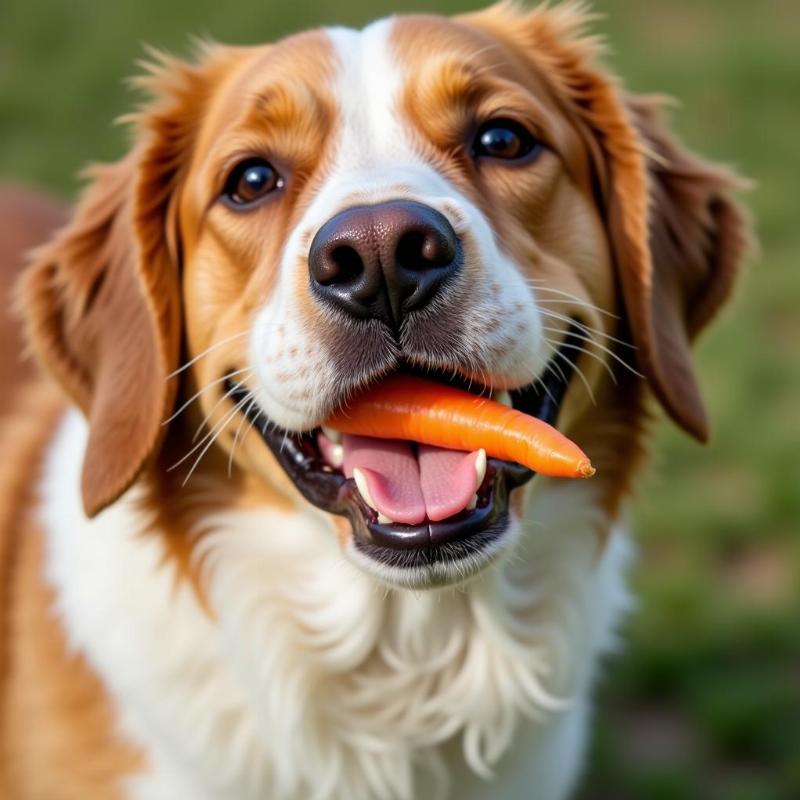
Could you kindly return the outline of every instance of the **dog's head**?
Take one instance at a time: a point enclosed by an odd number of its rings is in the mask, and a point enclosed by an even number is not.
[[[692,156],[666,133],[655,100],[628,97],[598,61],[598,42],[582,33],[585,17],[574,4],[524,11],[502,4],[456,19],[399,16],[361,30],[319,30],[253,49],[206,46],[194,67],[163,58],[142,82],[157,97],[134,116],[137,141],[123,161],[97,169],[71,224],[40,253],[23,281],[21,299],[35,351],[90,420],[90,436],[83,470],[83,499],[90,516],[116,500],[145,469],[160,482],[167,449],[187,475],[193,466],[220,475],[228,466],[287,503],[308,503],[336,516],[342,546],[362,565],[400,584],[448,581],[488,562],[510,542],[530,474],[492,459],[465,492],[452,452],[419,452],[411,443],[339,442],[321,423],[359,390],[397,371],[410,371],[497,397],[552,422],[577,441],[599,468],[592,490],[612,515],[637,454],[641,387],[646,386],[678,424],[700,440],[709,428],[691,362],[690,343],[728,296],[746,240],[741,212],[724,194],[735,182],[731,175]],[[352,476],[360,464],[373,477],[356,486]],[[203,421],[209,432],[192,443],[191,432]]]

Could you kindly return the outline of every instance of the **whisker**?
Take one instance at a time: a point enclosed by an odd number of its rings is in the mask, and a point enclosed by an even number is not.
[[[573,331],[572,335],[574,338],[587,343],[607,352],[611,355],[613,354],[593,339],[589,339]],[[583,353],[599,358],[596,354],[590,352],[584,348],[578,345],[572,344],[568,342],[561,343],[572,350],[579,350]],[[547,325],[543,325],[541,330],[549,331],[556,333],[561,333],[561,328],[552,328]],[[599,359],[605,366],[614,383],[617,382],[616,377],[603,359]],[[627,367],[628,365],[622,362]]]
[[[228,477],[231,478],[234,455],[244,423],[249,420],[249,413],[256,401],[252,391],[250,391],[245,395],[245,400],[250,399],[237,428],[229,456],[228,463]],[[252,420],[250,420],[250,424],[252,427]]]
[[[585,387],[593,405],[596,406],[597,402],[593,391],[585,375],[576,363],[567,358],[556,345],[545,337],[545,343],[556,358],[560,358],[566,362],[578,375]],[[568,383],[565,374],[559,365],[551,359],[548,365],[557,368],[564,382]]]
[[[241,388],[243,384],[237,384],[233,386],[219,398],[217,402],[197,428],[191,442],[194,446],[184,457],[170,467],[170,470],[176,467],[192,454],[197,449],[202,446],[213,433],[213,428],[206,433],[200,441],[195,444],[197,437],[205,424],[216,409],[225,399],[230,397],[236,389]]]
[[[241,331],[213,344],[165,377],[168,380],[172,379],[209,354],[220,347],[246,335],[250,334],[250,327],[248,329]]]
[[[589,395],[591,401],[594,406],[597,406],[597,402],[596,397],[584,373],[576,363],[572,361],[562,352],[557,352],[556,356],[566,362],[575,372],[584,385]]]
[[[258,416],[253,416],[249,423],[248,427],[245,431],[245,437],[254,427]],[[253,405],[258,405],[257,399],[254,394],[252,403],[248,407],[248,414]],[[262,429],[262,433],[266,433],[266,429],[268,424],[268,420],[264,425]]]
[[[562,343],[562,347],[584,353],[598,361],[606,370],[614,383],[617,384],[617,380],[609,364],[599,355],[579,345],[575,345],[567,343]]]
[[[616,353],[601,343],[594,340],[584,335],[578,333],[574,335],[579,339],[590,344],[604,352],[637,377],[644,379],[645,376],[643,375]],[[576,345],[566,345],[575,349],[581,349]],[[589,352],[585,350],[583,352]]]
[[[180,408],[175,411],[171,416],[162,422],[162,425],[167,425],[179,416],[186,408],[206,391],[216,385],[224,381],[233,376],[244,373],[249,373],[254,371],[254,367],[249,367],[237,370],[208,383],[201,389],[197,391],[194,395],[182,404]]]
[[[593,405],[597,406],[596,398],[589,382],[585,375],[575,362],[572,361],[552,342],[545,337],[545,343],[554,354],[556,358],[560,358],[574,370],[578,375],[585,387]],[[552,362],[554,366],[556,362]]]
[[[565,374],[557,363],[554,362],[552,358],[549,358],[545,365],[545,372],[551,372],[560,381],[565,384],[568,384],[568,380]],[[552,342],[544,336],[544,343],[551,354],[557,352],[556,348]],[[540,375],[536,380],[540,382],[543,387],[552,401],[554,399],[547,390],[547,388],[543,381],[543,379]]]
[[[558,373],[556,374],[563,383],[568,383],[568,380],[565,374],[559,365],[555,361],[550,360],[547,364],[547,368]],[[551,345],[551,351],[554,349]]]
[[[620,339],[568,316],[545,309],[538,309],[545,316],[556,319],[577,327],[587,333],[603,337],[608,340],[634,350],[638,349],[630,342]]]
[[[245,397],[234,406],[217,426],[215,426],[216,432],[209,440],[198,456],[184,480],[182,485],[185,486],[200,463],[205,454],[227,426],[230,421],[245,403],[247,398]]]
[[[575,338],[588,343],[596,347],[610,356],[631,372],[639,377],[644,377],[616,353],[601,343],[596,341],[593,337],[585,333],[579,331],[572,334]],[[552,326],[542,326],[542,330],[558,333],[562,333],[561,329],[550,327]],[[575,345],[564,344],[569,347],[575,348]]]
[[[233,409],[229,410],[223,418],[223,420],[218,421],[205,435],[202,439],[198,442],[183,456],[176,462],[169,467],[167,471],[172,471],[185,461],[211,438],[212,438],[222,422],[228,417]]]
[[[203,428],[219,406],[225,399],[229,397],[237,390],[242,388],[246,388],[242,379],[240,379],[226,392],[221,395],[198,426],[193,435],[192,440],[192,444],[196,441]]]
[[[615,314],[569,292],[549,286],[543,283],[543,279],[525,279],[527,283],[534,285],[535,291],[545,291],[568,298],[573,303],[577,305],[592,309],[600,313],[616,320],[620,320],[622,318]]]
[[[619,321],[622,318],[591,303],[584,301],[577,297],[564,293],[571,305],[585,308],[596,311],[601,314]],[[543,304],[547,304],[551,305],[556,304],[563,305],[566,301],[555,298],[541,298],[537,297],[536,300],[537,305]],[[547,289],[547,287],[534,287],[539,291]]]
[[[554,406],[558,407],[559,404],[556,401],[554,396],[549,389],[546,383],[540,375],[534,380],[544,391]],[[548,365],[547,369],[550,369],[549,363]]]

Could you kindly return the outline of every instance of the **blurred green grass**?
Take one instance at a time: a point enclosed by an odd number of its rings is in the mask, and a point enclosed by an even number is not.
[[[639,491],[634,517],[641,558],[632,578],[641,606],[625,628],[626,651],[610,664],[602,686],[590,766],[581,796],[585,800],[629,799],[787,800],[800,797],[800,438],[800,154],[800,4],[795,0],[648,0],[596,0],[595,9],[607,16],[597,24],[613,45],[610,61],[634,91],[671,93],[681,101],[674,117],[676,127],[698,151],[734,166],[757,184],[747,199],[757,223],[762,252],[740,284],[735,303],[699,345],[698,360],[715,427],[713,445],[701,449],[663,423],[658,429],[655,464]],[[125,150],[125,133],[110,120],[129,109],[134,98],[123,86],[146,42],[179,53],[188,52],[187,34],[206,34],[223,41],[254,44],[314,24],[358,24],[393,11],[457,11],[482,5],[471,0],[346,0],[336,3],[319,0],[270,7],[265,3],[221,3],[216,0],[141,0],[137,3],[100,3],[89,0],[5,0],[0,10],[0,178],[37,183],[70,196],[77,188],[76,171],[90,160],[117,158]]]

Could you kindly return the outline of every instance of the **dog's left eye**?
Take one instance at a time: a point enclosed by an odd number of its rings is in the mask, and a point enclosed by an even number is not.
[[[520,160],[532,154],[536,154],[543,148],[543,144],[538,140],[522,125],[512,120],[502,119],[494,119],[483,124],[478,131],[473,144],[473,156],[507,160]]]
[[[283,180],[269,162],[260,158],[250,158],[236,165],[227,178],[223,192],[223,198],[230,204],[240,207],[250,207],[283,185]]]

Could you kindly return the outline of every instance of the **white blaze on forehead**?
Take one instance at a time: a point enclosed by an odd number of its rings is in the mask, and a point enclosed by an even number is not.
[[[332,154],[323,185],[298,226],[298,230],[313,231],[341,210],[353,205],[378,203],[390,199],[414,199],[432,206],[445,215],[459,234],[468,228],[467,215],[463,212],[460,194],[422,156],[412,140],[408,120],[402,117],[401,96],[406,77],[406,68],[398,57],[392,38],[396,19],[388,18],[373,23],[361,30],[338,27],[327,29],[337,64],[330,87],[337,110],[337,122],[332,134],[334,138]]]
[[[395,55],[391,37],[394,22],[391,18],[374,22],[361,31],[343,28],[332,28],[327,31],[340,66],[333,89],[340,112],[341,126],[337,132],[338,142],[335,170],[352,169],[372,169],[393,162],[406,164],[414,154],[405,134],[399,118],[397,104],[403,81],[403,68]]]

